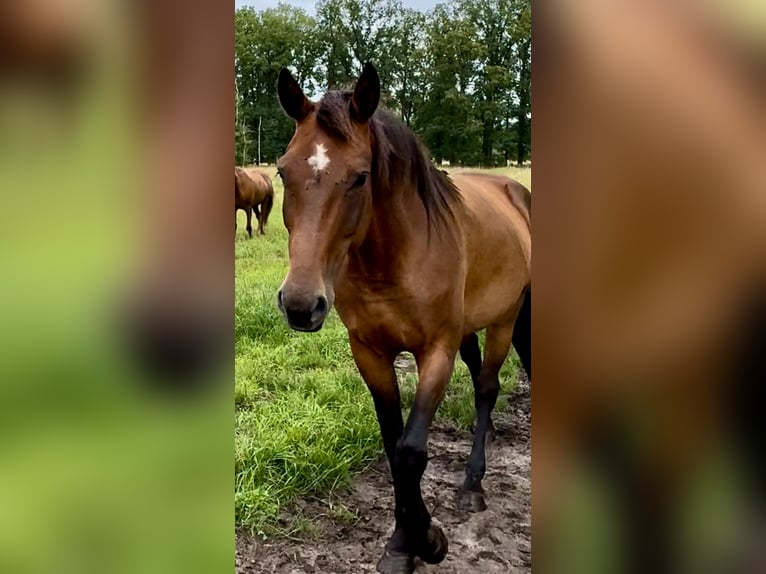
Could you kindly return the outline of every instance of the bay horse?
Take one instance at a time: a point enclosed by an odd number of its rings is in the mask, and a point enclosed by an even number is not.
[[[328,91],[318,103],[309,101],[287,69],[282,69],[278,78],[278,98],[285,113],[295,120],[295,131],[284,155],[278,160],[278,173],[284,183],[283,219],[289,234],[289,271],[277,295],[278,305],[292,330],[318,332],[333,304],[347,329],[353,358],[372,396],[394,484],[395,504],[395,529],[376,567],[385,574],[412,574],[416,556],[429,563],[439,563],[447,554],[448,542],[441,528],[433,523],[422,497],[420,483],[427,464],[427,437],[432,418],[445,393],[458,351],[469,370],[475,387],[476,431],[458,503],[475,512],[487,509],[481,481],[485,473],[485,443],[499,389],[498,374],[513,342],[526,373],[531,377],[531,193],[510,178],[478,173],[449,176],[437,169],[415,135],[391,113],[378,109],[381,82],[373,65],[367,64],[352,91]],[[418,385],[408,420],[404,426],[394,360],[401,351],[413,352],[418,366]],[[477,331],[486,329],[485,355],[482,361]]]
[[[237,227],[236,220],[236,212],[240,209],[245,211],[247,220],[246,229],[250,238],[252,238],[252,227],[251,223],[252,211],[255,211],[259,233],[264,236],[264,226],[267,222],[273,205],[274,190],[271,180],[266,174],[259,170],[253,168],[245,169],[235,166],[235,232]]]

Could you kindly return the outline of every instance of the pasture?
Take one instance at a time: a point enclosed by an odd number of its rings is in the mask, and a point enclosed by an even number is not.
[[[266,168],[274,183],[275,204],[264,235],[247,239],[243,212],[239,212],[235,248],[236,293],[235,298],[235,509],[237,527],[263,537],[308,535],[315,531],[315,523],[294,510],[296,502],[308,496],[328,499],[350,484],[353,477],[383,457],[382,444],[371,398],[353,362],[343,326],[334,310],[319,333],[300,333],[289,330],[276,306],[276,293],[288,270],[287,233],[282,223],[282,185],[273,168]],[[435,423],[445,428],[470,429],[474,413],[473,387],[467,369],[459,360],[446,395],[437,413]],[[413,363],[405,357],[398,362],[403,405],[406,409],[413,397],[416,380]],[[501,397],[496,408],[499,414],[506,408],[506,396],[516,385],[516,359],[512,352],[501,372]],[[531,170],[527,167],[487,170],[510,176],[531,188]],[[331,505],[338,521],[355,519],[346,508]],[[446,168],[451,172],[461,168]]]

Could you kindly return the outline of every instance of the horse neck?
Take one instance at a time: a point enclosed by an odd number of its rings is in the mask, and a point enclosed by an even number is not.
[[[358,247],[350,249],[349,271],[358,276],[384,276],[391,279],[401,272],[409,254],[418,249],[426,246],[428,223],[425,209],[416,191],[415,183],[399,182],[393,185],[377,182],[373,186],[372,212],[367,232],[364,239]]]

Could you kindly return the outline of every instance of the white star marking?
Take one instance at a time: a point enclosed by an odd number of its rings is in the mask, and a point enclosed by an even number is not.
[[[324,169],[329,165],[330,161],[329,157],[326,154],[327,150],[324,144],[317,144],[315,154],[308,159],[308,163],[313,169],[315,175],[318,175],[320,171]]]

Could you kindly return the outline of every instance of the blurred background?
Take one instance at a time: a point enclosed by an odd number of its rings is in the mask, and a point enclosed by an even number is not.
[[[535,185],[533,355],[537,375],[533,388],[533,570],[560,572],[766,572],[763,543],[766,538],[766,486],[764,471],[765,298],[766,162],[766,22],[762,2],[654,2],[589,0],[537,3],[533,12]]]
[[[0,7],[0,343],[0,572],[214,572],[232,568],[232,291],[231,218],[229,204],[204,199],[224,173],[230,185],[232,116],[232,9],[171,3],[74,0],[10,0]],[[225,243],[215,240],[225,212]],[[201,39],[206,54],[194,52]]]

